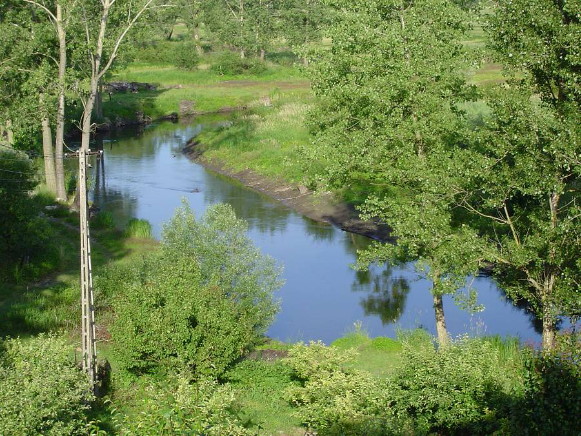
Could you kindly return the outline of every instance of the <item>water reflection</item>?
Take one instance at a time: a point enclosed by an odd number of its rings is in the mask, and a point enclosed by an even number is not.
[[[410,291],[410,286],[407,279],[401,276],[393,276],[393,269],[386,264],[384,268],[380,268],[373,266],[365,271],[356,271],[356,281],[352,284],[351,289],[355,292],[360,292],[367,295],[361,299],[360,304],[366,315],[377,315],[381,321],[383,325],[392,324],[399,320],[405,309],[407,298]]]

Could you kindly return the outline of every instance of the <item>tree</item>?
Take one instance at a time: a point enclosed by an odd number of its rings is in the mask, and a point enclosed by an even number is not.
[[[581,212],[578,183],[581,172],[579,163],[580,141],[580,116],[561,117],[551,104],[538,101],[527,87],[500,88],[486,97],[491,110],[484,129],[479,134],[473,147],[465,152],[464,180],[458,189],[457,203],[473,215],[466,222],[482,235],[486,245],[483,254],[486,259],[494,264],[493,275],[512,298],[524,300],[541,320],[543,327],[543,349],[548,350],[554,348],[557,323],[561,315],[573,315],[581,313],[579,300],[581,256],[581,233],[579,223]]]
[[[118,346],[118,352],[125,368],[138,372],[161,369],[188,370],[194,378],[204,375],[219,376],[231,364],[260,339],[272,321],[278,307],[272,293],[281,286],[280,271],[271,258],[261,254],[248,238],[246,223],[236,218],[231,208],[226,205],[216,205],[210,208],[200,220],[196,220],[188,205],[184,203],[164,229],[161,249],[140,263],[117,271],[101,282],[100,288],[106,293],[117,294],[113,305],[117,320],[111,330]],[[124,282],[122,293],[117,288]]]
[[[311,121],[316,133],[311,159],[321,165],[314,169],[316,177],[364,201],[361,207],[365,217],[379,218],[391,226],[398,245],[376,244],[375,249],[364,255],[362,261],[383,260],[402,261],[419,260],[416,266],[432,280],[438,336],[441,343],[447,342],[442,295],[455,292],[465,281],[466,274],[477,271],[479,258],[472,249],[480,242],[473,231],[461,225],[447,190],[456,183],[458,161],[453,157],[453,149],[461,142],[468,127],[459,104],[473,98],[473,89],[466,85],[462,70],[468,64],[459,42],[467,27],[465,13],[451,2],[439,0],[406,1],[378,0],[372,2],[335,0],[330,3],[338,15],[326,34],[333,40],[330,50],[313,51],[312,85],[321,102]]]
[[[332,21],[331,16],[333,10],[325,5],[324,1],[318,0],[289,0],[283,2],[280,12],[281,19],[280,28],[280,33],[291,46],[297,51],[307,51],[311,43],[320,41],[322,37],[322,31],[325,25]],[[308,58],[303,56],[303,64],[308,66]]]
[[[509,69],[512,76],[508,84],[488,93],[485,98],[491,110],[485,125],[475,137],[472,146],[457,152],[464,155],[463,176],[457,190],[457,204],[470,213],[465,222],[477,231],[487,243],[482,255],[494,265],[494,275],[510,296],[526,301],[543,323],[543,350],[554,348],[557,323],[561,315],[579,315],[581,311],[579,300],[581,239],[579,220],[581,209],[579,195],[581,119],[579,109],[581,99],[578,50],[579,18],[574,2],[516,0],[497,4],[489,24],[490,46]]]

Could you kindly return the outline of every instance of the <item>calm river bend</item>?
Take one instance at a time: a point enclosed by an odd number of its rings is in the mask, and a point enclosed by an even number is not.
[[[160,236],[162,224],[169,219],[184,197],[199,217],[207,206],[219,202],[230,203],[238,216],[249,223],[249,236],[260,249],[283,265],[285,284],[278,294],[282,309],[268,332],[269,336],[283,341],[318,340],[328,343],[352,330],[358,321],[371,336],[395,336],[398,329],[422,327],[434,334],[435,328],[429,282],[418,277],[412,265],[401,267],[377,266],[367,273],[356,272],[349,267],[356,260],[356,251],[370,242],[364,237],[344,232],[334,227],[307,219],[284,206],[231,180],[208,171],[183,155],[181,151],[186,142],[205,126],[221,122],[219,118],[196,118],[193,124],[158,123],[139,130],[128,129],[111,134],[103,140],[104,156],[102,164],[92,160],[92,199],[98,207],[113,214],[117,222],[123,223],[134,217],[145,219],[151,223],[156,237]],[[537,342],[541,339],[533,325],[531,316],[507,301],[490,278],[475,278],[473,285],[479,290],[479,302],[485,306],[485,311],[472,315],[457,308],[450,297],[444,301],[449,332],[455,336],[466,333],[471,335],[492,334],[515,336],[526,342]]]

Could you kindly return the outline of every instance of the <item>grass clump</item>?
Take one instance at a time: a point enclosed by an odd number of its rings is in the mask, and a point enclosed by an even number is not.
[[[152,239],[152,226],[147,220],[143,219],[132,218],[128,223],[125,232],[125,236],[131,238],[148,239]]]

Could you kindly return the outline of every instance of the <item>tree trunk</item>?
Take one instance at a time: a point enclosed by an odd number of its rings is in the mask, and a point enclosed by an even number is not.
[[[6,123],[6,133],[7,141],[9,146],[13,146],[14,144],[14,135],[12,127],[12,120],[7,120]]]
[[[52,139],[52,133],[49,121],[47,117],[44,117],[42,121],[43,154],[45,174],[45,182],[50,192],[56,195],[56,175]]]
[[[103,117],[102,96],[102,85],[100,82],[97,87],[97,91],[95,96],[94,111],[94,115],[97,120],[101,120]]]
[[[203,50],[201,44],[201,40],[199,30],[199,23],[194,24],[193,34],[194,42],[197,54],[200,56],[203,54]]]
[[[436,327],[438,339],[440,346],[446,346],[449,342],[449,337],[447,331],[445,320],[444,310],[442,296],[438,294],[434,293],[433,296],[433,305],[435,312]]]
[[[555,349],[556,331],[556,327],[555,320],[551,312],[549,307],[544,305],[543,309],[542,324],[542,347],[543,351],[549,351]]]
[[[265,60],[265,51],[264,49],[260,49],[260,59],[263,63]]]
[[[66,201],[66,195],[64,169],[64,134],[65,112],[65,78],[67,62],[66,43],[66,35],[64,29],[62,18],[62,10],[61,6],[58,2],[56,7],[57,19],[56,24],[59,43],[58,99],[56,125],[55,148],[55,165],[56,187],[56,194],[57,200]]]

